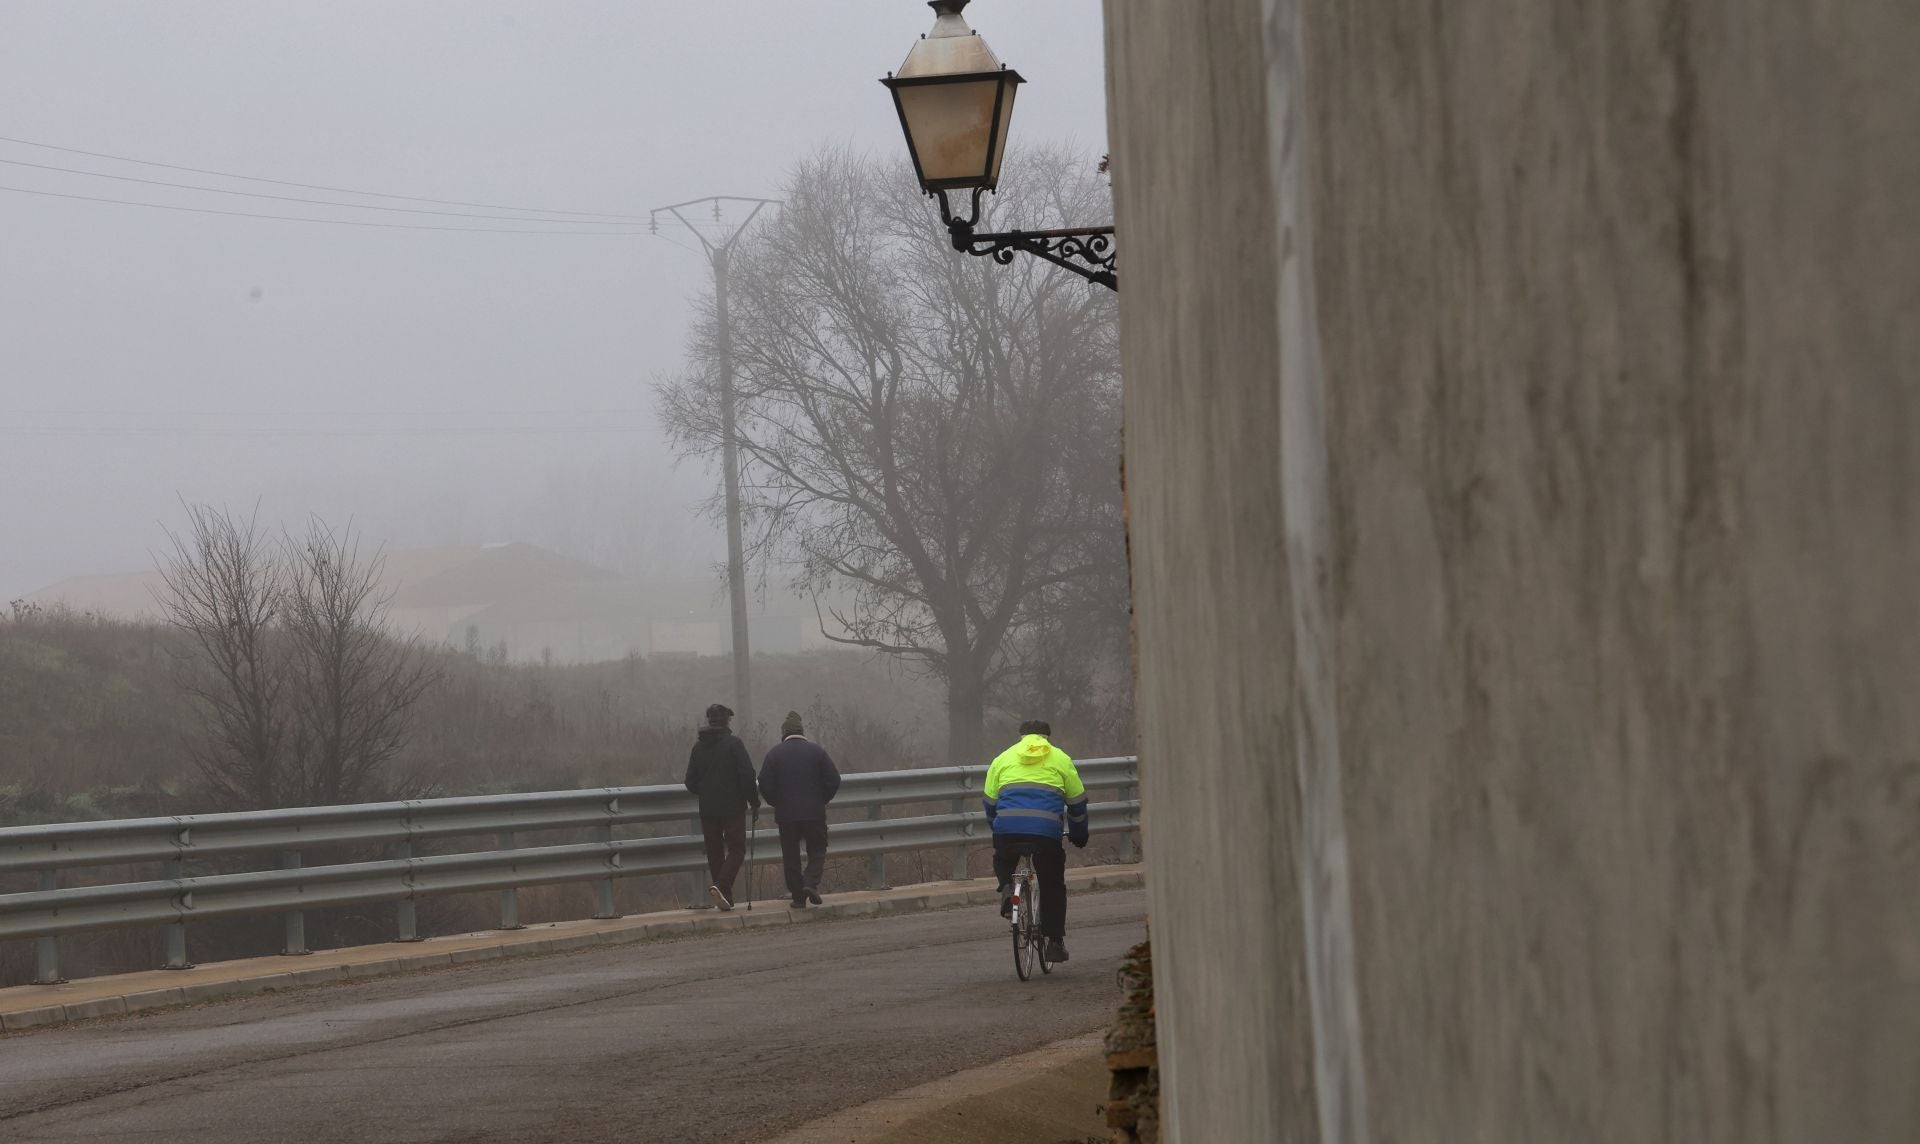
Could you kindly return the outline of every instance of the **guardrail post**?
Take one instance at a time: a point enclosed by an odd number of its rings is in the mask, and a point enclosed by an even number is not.
[[[1121,863],[1130,863],[1135,861],[1136,855],[1135,831],[1131,830],[1122,832],[1118,847],[1118,857]],[[1121,788],[1119,799],[1123,803],[1132,801],[1137,797],[1135,784]]]
[[[418,942],[424,940],[417,934],[417,921],[415,903],[412,898],[405,898],[396,903],[396,923],[397,933],[396,942]],[[399,858],[406,860],[411,860],[413,853],[410,840],[399,844]]]
[[[193,967],[188,959],[186,925],[184,921],[177,921],[166,926],[166,956],[163,969],[182,970]],[[171,881],[184,877],[184,863],[176,858],[163,864],[163,876]]]
[[[598,900],[598,910],[591,916],[596,920],[608,920],[620,917],[616,910],[614,898],[614,881],[611,875],[596,884]],[[603,843],[611,843],[613,839],[612,825],[604,825],[597,828],[596,833],[597,840]]]
[[[311,952],[306,945],[304,922],[304,913],[300,911],[290,911],[284,915],[284,926],[285,940],[282,955],[305,955]],[[299,851],[286,851],[281,854],[281,869],[299,869],[303,865]]]
[[[36,970],[32,984],[53,985],[64,983],[66,979],[60,975],[57,937],[50,935],[38,939],[36,946]],[[40,870],[38,888],[42,891],[58,890],[58,871],[53,869]]]
[[[963,841],[952,848],[952,859],[951,876],[953,880],[962,881],[969,879],[968,850],[966,845]],[[956,814],[963,813],[967,810],[970,799],[954,799],[950,810]]]
[[[518,930],[524,928],[519,920],[517,896],[517,887],[508,887],[500,892],[502,922],[500,928],[504,930]],[[514,833],[510,831],[498,834],[498,849],[509,850],[516,848]]]
[[[889,888],[887,881],[884,854],[876,852],[869,857],[869,889],[877,890]],[[882,807],[876,805],[868,808],[867,817],[869,821],[878,821],[882,816]]]

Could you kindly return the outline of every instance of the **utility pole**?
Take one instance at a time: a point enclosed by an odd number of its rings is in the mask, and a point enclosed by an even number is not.
[[[751,729],[752,709],[744,544],[740,505],[737,435],[728,286],[730,253],[735,242],[765,206],[779,201],[735,196],[711,196],[654,209],[650,228],[657,234],[660,213],[669,213],[702,243],[713,272],[717,328],[716,333],[723,442],[723,460],[733,663],[735,679],[735,711],[741,731]],[[722,223],[722,203],[751,204],[751,208],[737,225],[720,229],[717,239],[701,231],[682,211],[696,207],[710,207],[714,223]]]

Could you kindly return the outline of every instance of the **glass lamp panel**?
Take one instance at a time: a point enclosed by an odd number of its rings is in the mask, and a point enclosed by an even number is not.
[[[988,186],[997,186],[1002,161],[1006,153],[1008,133],[1010,125],[1014,102],[1019,86],[1018,82],[1010,77],[1003,77],[1001,81],[1004,87],[1004,94],[1000,107],[1000,116],[996,132],[996,137],[992,160],[992,168],[988,175]]]
[[[988,168],[988,143],[995,134],[994,105],[1001,77],[991,73],[978,80],[896,87],[895,92],[918,161],[922,182],[931,185],[988,185],[997,174],[998,155],[992,172]],[[1007,116],[1003,114],[997,135],[1004,141]]]

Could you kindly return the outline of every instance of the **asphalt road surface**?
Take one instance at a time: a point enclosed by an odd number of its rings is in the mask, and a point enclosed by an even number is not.
[[[438,1142],[753,1141],[838,1109],[1101,1026],[1119,1001],[1114,972],[1121,954],[1143,936],[1144,894],[1127,891],[1076,896],[1068,930],[1073,961],[1028,984],[1016,980],[1004,924],[989,907],[885,918],[819,922],[468,966],[254,997],[0,1037],[0,1139],[15,1143],[100,1140],[205,1144]]]

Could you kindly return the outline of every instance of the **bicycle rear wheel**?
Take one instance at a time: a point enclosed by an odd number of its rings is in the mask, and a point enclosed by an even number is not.
[[[1038,928],[1028,896],[1033,886],[1033,878],[1018,874],[1013,882],[1016,901],[1011,925],[1015,966],[1020,981],[1029,980],[1040,951]]]

